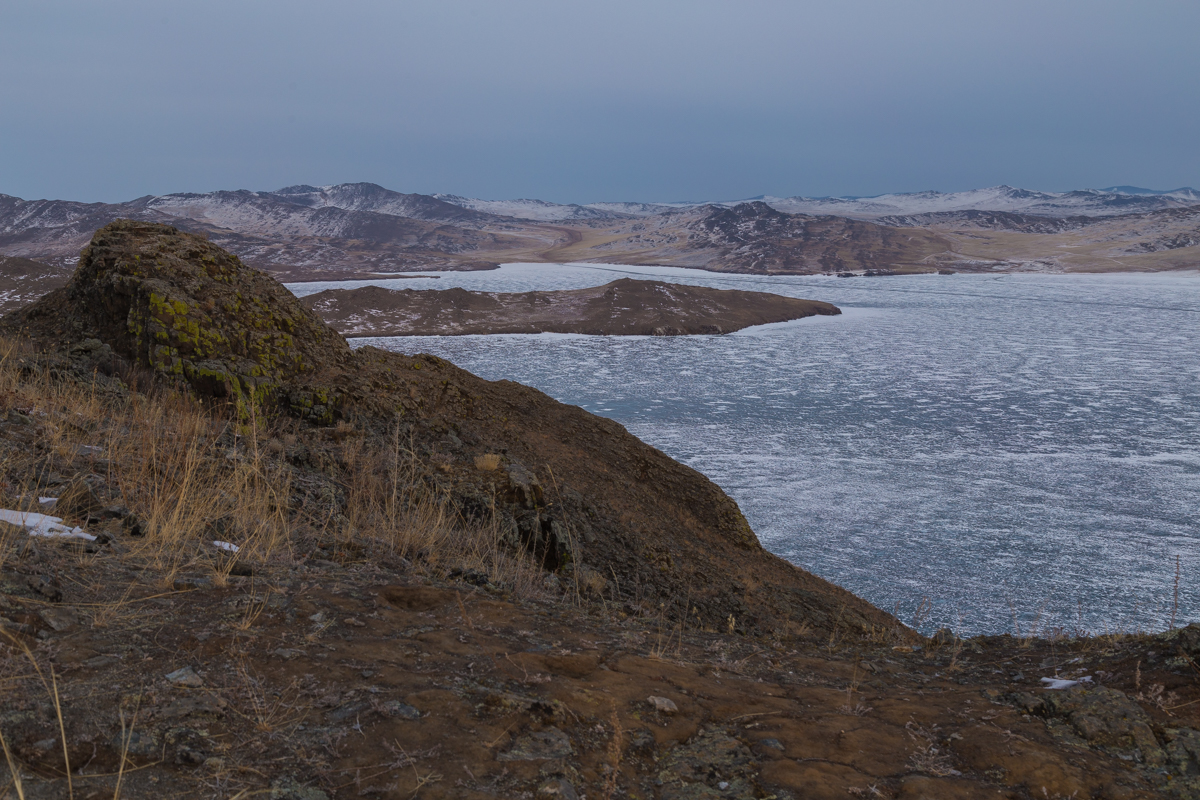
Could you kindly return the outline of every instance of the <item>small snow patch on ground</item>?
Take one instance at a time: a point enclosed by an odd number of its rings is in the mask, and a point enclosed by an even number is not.
[[[97,538],[78,527],[70,528],[62,524],[63,519],[39,513],[0,509],[0,521],[23,527],[32,536],[72,538],[79,538],[94,542]]]

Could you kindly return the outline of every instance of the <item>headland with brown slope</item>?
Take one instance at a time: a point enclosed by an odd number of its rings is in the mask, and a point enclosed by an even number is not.
[[[669,599],[669,605],[717,625],[733,616],[739,626],[764,630],[804,625],[823,630],[834,624],[885,625],[891,618],[845,591],[792,566],[762,549],[735,503],[705,477],[628,434],[618,423],[557,402],[537,390],[508,381],[486,381],[428,354],[408,356],[368,347],[351,350],[345,340],[276,281],[198,236],[157,224],[119,221],[99,230],[84,252],[70,284],[3,318],[3,325],[59,352],[92,340],[112,349],[113,357],[141,366],[199,396],[224,401],[254,400],[313,425],[350,424],[371,442],[398,440],[430,457],[427,480],[443,489],[464,514],[496,520],[507,538],[534,552],[548,569],[589,570],[590,581],[609,588],[614,600],[642,592]],[[480,470],[475,459],[500,453],[495,470]]]
[[[600,286],[573,290],[512,293],[475,292],[457,288],[442,290],[395,290],[371,286],[354,289],[325,290],[302,298],[301,302],[344,336],[368,337],[372,336],[563,333],[602,335],[649,335],[662,336],[727,333],[751,326],[821,315],[837,315],[841,310],[829,303],[785,297],[768,293],[720,289],[624,278]]]
[[[32,538],[18,525],[0,524],[0,793],[29,798],[91,797],[454,798],[628,798],[753,800],[815,798],[1187,798],[1200,796],[1200,627],[1161,634],[960,639],[948,630],[928,641],[856,597],[765,553],[733,502],[705,478],[635,439],[617,425],[510,382],[485,382],[437,358],[354,350],[275,282],[201,238],[159,225],[118,221],[96,233],[69,285],[2,321],[8,337],[0,364],[0,496],[6,509],[49,510],[96,538]],[[1041,677],[1079,680],[1068,689],[1046,690]]]

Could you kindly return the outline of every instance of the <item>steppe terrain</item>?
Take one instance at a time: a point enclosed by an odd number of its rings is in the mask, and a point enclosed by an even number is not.
[[[707,479],[634,438],[619,426],[514,383],[484,381],[437,358],[351,348],[277,282],[202,238],[159,224],[119,221],[96,232],[67,285],[4,318],[0,370],[0,490],[9,521],[0,526],[0,797],[532,798],[1190,798],[1200,794],[1200,627],[1155,634],[1052,630],[965,641],[947,629],[928,639],[884,611],[765,552],[733,501]]]

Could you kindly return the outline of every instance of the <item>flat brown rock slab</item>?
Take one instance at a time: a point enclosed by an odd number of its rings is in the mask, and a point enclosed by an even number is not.
[[[623,278],[602,286],[576,290],[511,293],[474,292],[458,288],[443,290],[394,290],[371,286],[350,290],[333,288],[306,297],[301,301],[345,336],[377,336],[541,333],[545,332],[602,335],[675,335],[724,334],[752,326],[818,315],[836,315],[842,312],[832,304],[765,293],[722,289]]]

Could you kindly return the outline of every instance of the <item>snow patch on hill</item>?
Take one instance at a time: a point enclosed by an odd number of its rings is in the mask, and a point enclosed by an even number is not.
[[[472,210],[484,213],[540,221],[557,221],[610,218],[618,215],[589,207],[575,204],[559,204],[533,199],[502,200],[498,201],[470,198],[449,194],[436,194],[432,196],[441,201]]]
[[[1018,213],[1042,216],[1108,216],[1190,206],[1200,203],[1200,192],[1187,187],[1167,192],[1156,192],[1128,187],[1115,187],[1105,190],[1082,190],[1060,193],[1032,191],[1002,185],[983,189],[947,193],[934,191],[888,194],[871,197],[814,198],[800,197],[765,197],[760,199],[777,210],[797,214],[834,215],[861,218],[977,210]]]

